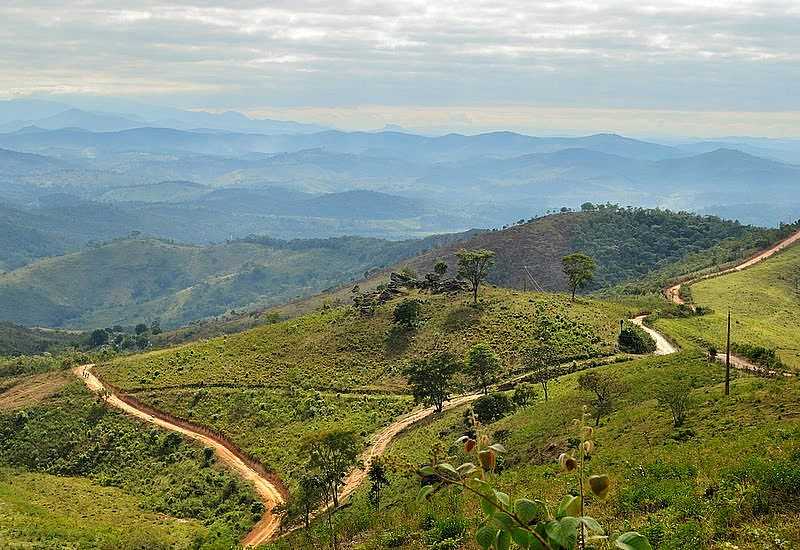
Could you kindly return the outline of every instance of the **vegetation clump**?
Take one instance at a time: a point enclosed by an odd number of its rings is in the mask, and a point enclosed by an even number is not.
[[[651,353],[656,350],[656,341],[644,329],[630,322],[625,322],[620,332],[618,339],[619,346],[621,350],[628,353],[641,354]]]

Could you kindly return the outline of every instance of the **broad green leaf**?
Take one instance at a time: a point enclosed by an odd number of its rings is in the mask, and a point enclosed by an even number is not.
[[[497,534],[495,543],[497,550],[509,550],[511,545],[511,537],[508,531],[504,530],[500,530]]]
[[[584,516],[578,519],[585,525],[589,532],[597,533],[599,534],[603,534],[603,529],[599,523],[593,518],[586,516]]]
[[[562,500],[559,506],[556,514],[556,518],[559,519],[569,516],[575,517],[580,515],[580,507],[581,501],[580,497],[568,495],[566,495]]]
[[[546,518],[546,513],[547,515],[545,504],[541,501],[534,501],[526,499],[517,499],[514,504],[514,510],[517,515],[525,524],[529,524],[535,521],[540,521]]]
[[[419,492],[418,497],[419,500],[423,500],[430,497],[434,491],[435,487],[431,485],[427,485],[427,486],[422,487]]]
[[[505,512],[499,511],[493,515],[493,519],[499,527],[509,529],[516,524],[515,520],[508,514]]]
[[[436,466],[436,472],[440,475],[446,479],[451,480],[457,480],[461,477],[456,469],[451,465],[447,463],[443,463]]]
[[[636,532],[627,532],[619,536],[615,542],[615,546],[623,550],[652,550],[652,547],[646,537]]]
[[[491,518],[498,510],[498,506],[494,495],[490,495],[480,499],[480,505],[483,512],[487,517]]]
[[[475,538],[476,542],[485,550],[490,549],[496,540],[497,533],[497,529],[487,526],[483,526],[476,531]]]
[[[579,520],[574,517],[565,517],[559,520],[552,521],[546,524],[545,529],[548,537],[559,546],[566,548],[574,548],[577,542],[578,536],[578,530]]]
[[[478,468],[472,463],[465,463],[457,468],[457,471],[462,477],[474,472]]]
[[[435,470],[430,466],[422,466],[418,471],[419,475],[427,477],[435,475]]]
[[[510,507],[510,499],[508,495],[506,493],[498,491],[494,491],[494,495],[497,500],[498,501],[503,504],[506,508]]]
[[[518,527],[512,527],[510,530],[513,541],[519,546],[526,549],[530,547],[531,541],[534,537],[528,530]]]

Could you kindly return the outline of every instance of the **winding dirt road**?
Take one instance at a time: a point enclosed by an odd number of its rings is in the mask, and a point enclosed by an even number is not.
[[[668,300],[676,304],[686,304],[679,294],[683,285],[691,285],[699,281],[744,270],[763,261],[794,244],[800,242],[800,231],[797,231],[771,247],[730,268],[714,273],[695,278],[685,282],[674,285],[665,289],[664,294]],[[740,370],[771,376],[795,377],[795,375],[791,373],[773,371],[757,365],[741,357],[731,354],[730,359],[731,367]],[[717,355],[717,360],[724,364],[726,359],[724,355]]]
[[[214,438],[172,423],[166,420],[151,415],[122,400],[108,389],[91,371],[92,365],[85,365],[72,368],[74,374],[81,379],[92,392],[102,394],[106,393],[106,402],[128,414],[165,429],[179,433],[214,449],[218,458],[241,477],[252,484],[265,507],[264,515],[243,540],[242,545],[247,546],[254,546],[268,541],[273,537],[279,526],[280,518],[271,512],[274,507],[284,502],[284,498],[279,489],[267,478],[249,466],[229,449]]]
[[[681,286],[685,285],[690,286],[699,281],[731,273],[741,271],[758,263],[770,257],[797,242],[800,242],[800,231],[798,231],[769,248],[730,268],[717,272],[704,275],[669,287],[664,290],[664,294],[668,300],[676,304],[684,304],[685,302],[680,295]]]
[[[634,318],[630,319],[631,322],[639,326],[653,338],[656,344],[656,348],[655,355],[667,355],[675,353],[679,350],[659,332],[645,325],[643,322],[647,315],[641,315]]]

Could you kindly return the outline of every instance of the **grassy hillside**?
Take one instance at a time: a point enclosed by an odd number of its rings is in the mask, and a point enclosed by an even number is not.
[[[472,344],[482,341],[492,346],[501,358],[503,379],[521,373],[520,352],[531,346],[547,346],[561,361],[582,360],[614,355],[619,321],[633,310],[618,303],[585,300],[572,304],[566,296],[486,289],[480,308],[468,307],[465,296],[413,295],[422,301],[422,325],[413,331],[392,328],[392,316],[399,299],[380,307],[373,317],[362,317],[349,307],[330,308],[242,333],[114,360],[96,369],[106,379],[159,408],[215,426],[293,485],[303,462],[299,449],[304,436],[319,430],[336,427],[352,429],[364,439],[409,409],[411,402],[401,369],[409,359],[429,356],[434,350],[447,350],[461,358]],[[458,380],[470,388],[474,382],[463,374]]]
[[[763,230],[716,218],[667,211],[601,205],[582,212],[569,212],[542,217],[501,230],[480,234],[465,242],[448,246],[405,262],[422,273],[430,270],[437,259],[444,259],[454,266],[453,252],[461,247],[490,249],[497,253],[497,266],[488,278],[496,284],[517,288],[532,287],[524,266],[545,290],[566,290],[566,279],[561,268],[561,258],[570,252],[581,251],[596,258],[598,267],[590,289],[604,288],[626,281],[637,280],[654,270],[664,267],[685,257],[713,247],[725,239],[742,239],[754,234],[761,235]]]
[[[101,405],[72,377],[54,394],[0,408],[0,511],[0,541],[13,547],[49,541],[52,548],[64,548],[68,542],[80,548],[229,548],[258,519],[262,506],[249,486],[215,464],[215,459],[198,446],[184,442],[180,437],[145,426]],[[20,378],[0,396],[31,386],[30,379]]]
[[[685,319],[657,319],[656,326],[702,345],[713,345],[720,351],[724,350],[725,342],[727,309],[731,308],[732,320],[732,342],[743,344],[751,344],[776,349],[778,356],[793,371],[800,372],[800,330],[797,323],[797,315],[800,310],[800,246],[796,245],[755,266],[739,272],[698,282],[690,287],[694,303],[712,309],[711,314]]]
[[[45,329],[33,329],[24,327],[7,322],[0,321],[0,356],[34,355],[62,350],[77,343],[79,334],[69,332]]]
[[[365,270],[385,266],[444,242],[460,238],[454,235],[399,242],[353,237],[291,241],[257,238],[201,247],[143,238],[124,239],[88,248],[73,254],[45,259],[0,276],[0,317],[20,324],[59,327],[97,327],[159,319],[165,327],[223,313],[231,309],[279,303],[300,296],[317,293],[328,287],[362,276]]]
[[[7,548],[64,548],[133,550],[143,548],[158,550],[191,548],[195,538],[205,536],[209,531],[200,521],[180,519],[153,512],[142,511],[140,499],[114,487],[104,486],[87,479],[26,472],[18,469],[0,468],[0,506],[4,512],[0,516],[0,546]]]
[[[595,432],[597,447],[588,466],[588,473],[609,473],[613,484],[608,500],[589,499],[586,511],[601,522],[612,536],[630,528],[646,534],[655,548],[677,550],[744,548],[794,549],[800,542],[800,515],[792,496],[800,489],[800,446],[800,418],[795,406],[800,395],[797,382],[743,378],[733,381],[732,398],[722,396],[723,369],[706,364],[701,353],[690,351],[673,356],[648,358],[601,369],[625,385],[625,392]],[[369,550],[381,548],[479,548],[472,540],[481,513],[473,497],[443,490],[429,502],[416,500],[420,482],[402,468],[393,468],[390,487],[384,490],[381,512],[368,504],[366,485],[355,495],[353,506],[336,514],[341,544]],[[564,493],[577,491],[574,476],[559,472],[557,456],[570,448],[571,423],[590,396],[577,388],[576,375],[567,375],[554,384],[548,403],[539,398],[535,403],[485,427],[488,433],[507,448],[501,471],[491,481],[513,498],[543,498],[554,508]],[[423,427],[407,433],[391,447],[389,464],[421,464],[427,462],[432,448],[437,446],[458,465],[468,458],[455,440],[464,433],[463,409],[449,412]],[[692,404],[685,426],[673,428],[669,410],[655,398],[663,388],[674,388],[676,383],[689,392]],[[330,538],[326,527],[320,522],[308,533],[297,533],[269,547],[276,549],[325,547]]]

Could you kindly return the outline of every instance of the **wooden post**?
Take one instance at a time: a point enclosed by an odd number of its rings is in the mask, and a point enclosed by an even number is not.
[[[726,364],[725,387],[725,396],[729,395],[730,391],[730,345],[731,323],[731,314],[729,308],[728,312],[727,323],[727,332],[726,355]]]

